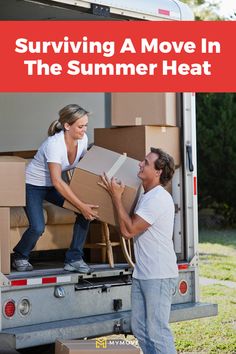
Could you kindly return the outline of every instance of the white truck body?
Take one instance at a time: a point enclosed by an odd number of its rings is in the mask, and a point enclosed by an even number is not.
[[[58,338],[69,339],[101,336],[112,333],[130,333],[130,292],[132,280],[132,269],[126,264],[117,264],[113,270],[107,265],[95,265],[95,272],[90,275],[64,272],[62,265],[44,268],[25,273],[12,272],[8,277],[0,273],[0,301],[1,307],[0,330],[0,351],[9,348],[17,349],[52,343]],[[180,93],[178,97],[178,118],[181,129],[181,150],[182,164],[175,174],[173,182],[173,198],[177,208],[174,235],[174,244],[180,272],[179,283],[184,282],[186,292],[182,293],[178,288],[174,295],[170,321],[173,322],[217,315],[217,305],[201,303],[199,298],[198,259],[197,247],[198,243],[198,223],[196,185],[197,171],[196,148],[195,95],[191,93]],[[0,154],[15,151],[36,150],[44,138],[49,125],[59,108],[68,103],[78,102],[94,113],[88,129],[89,142],[93,142],[93,129],[99,127],[109,127],[110,94],[104,93],[0,93]],[[94,0],[92,5],[88,0],[29,1],[0,1],[0,20],[55,19],[100,20],[113,19],[162,20],[192,20],[193,16],[187,6],[178,1],[166,0],[147,1],[143,0],[118,1],[112,0]],[[11,319],[4,316],[4,306],[10,299],[15,303],[16,313]],[[24,298],[30,302],[30,310],[26,316],[20,312],[20,307]],[[168,15],[157,15],[157,8],[167,10]]]

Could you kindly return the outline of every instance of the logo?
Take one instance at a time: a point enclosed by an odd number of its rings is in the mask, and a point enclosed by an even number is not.
[[[104,337],[100,338],[97,338],[96,341],[96,348],[107,348],[107,339]]]

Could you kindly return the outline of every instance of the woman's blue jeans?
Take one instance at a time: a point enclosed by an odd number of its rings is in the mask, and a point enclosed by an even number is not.
[[[131,296],[132,311],[131,324],[133,333],[138,340],[140,346],[144,354],[176,354],[173,337],[169,325],[169,321],[173,290],[174,292],[177,282],[177,278],[161,279],[154,279],[142,280],[133,278]]]
[[[45,223],[43,211],[43,201],[46,200],[58,206],[63,207],[64,199],[54,187],[34,186],[35,185],[26,184],[26,205],[25,210],[29,223],[29,227],[23,234],[21,239],[14,249],[16,259],[28,259],[31,251],[35,246],[39,238],[43,234],[45,227]],[[65,264],[82,259],[83,254],[83,248],[89,227],[89,222],[84,218],[82,214],[77,214],[76,220],[74,225],[72,241],[69,249],[67,250],[66,255]]]

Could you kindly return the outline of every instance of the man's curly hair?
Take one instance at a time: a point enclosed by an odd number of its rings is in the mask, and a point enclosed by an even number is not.
[[[175,171],[175,167],[174,160],[170,155],[159,148],[153,148],[152,146],[151,151],[153,153],[154,153],[159,156],[158,157],[154,164],[156,170],[162,170],[162,172],[160,176],[160,181],[163,186],[166,186],[167,184],[172,178]]]

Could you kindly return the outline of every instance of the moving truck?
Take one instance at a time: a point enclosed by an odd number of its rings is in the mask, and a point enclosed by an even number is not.
[[[191,93],[140,93],[136,94],[108,93],[0,93],[0,157],[4,160],[5,156],[31,158],[46,136],[47,129],[52,120],[57,119],[56,113],[65,105],[71,103],[78,103],[93,113],[88,130],[89,141],[98,145],[105,140],[108,145],[102,146],[112,150],[109,140],[115,141],[116,137],[109,139],[109,134],[115,134],[119,129],[119,134],[132,134],[126,129],[133,129],[137,137],[156,142],[162,135],[178,129],[173,138],[163,139],[167,151],[174,146],[173,152],[178,160],[174,177],[170,190],[174,200],[176,210],[173,240],[179,268],[179,285],[174,294],[170,321],[175,322],[216,315],[218,305],[200,302],[199,293],[198,249],[197,181],[195,102],[195,95]],[[133,258],[128,244],[121,240],[126,257],[124,262],[116,262],[113,268],[108,264],[99,262],[93,264],[95,271],[91,274],[68,273],[63,270],[63,263],[56,259],[57,249],[51,253],[52,262],[45,260],[43,251],[36,252],[39,259],[33,271],[22,273],[13,271],[0,273],[0,301],[1,305],[0,328],[0,348],[3,353],[6,348],[13,350],[47,344],[54,343],[57,338],[68,339],[96,337],[114,333],[130,333],[130,296]],[[89,0],[40,0],[34,1],[0,0],[0,20],[46,20],[50,19],[77,20],[148,20],[157,21],[182,20],[193,20],[193,15],[186,5],[176,0],[119,0],[94,0],[92,4]],[[141,101],[153,110],[152,117],[156,114],[165,120],[149,127],[149,117],[145,122],[142,112],[134,113],[132,103]],[[1,228],[0,232],[2,249],[9,230],[4,226],[7,216],[8,205],[0,204]],[[128,97],[131,104],[127,106],[127,122],[119,122],[119,107]],[[120,126],[129,125],[129,127],[121,127],[109,129],[112,125]],[[107,139],[101,139],[101,134],[106,134]],[[174,123],[167,120],[172,115]],[[144,141],[144,150],[149,148]],[[129,121],[133,115],[136,120]],[[91,261],[88,253],[87,262]],[[14,205],[19,207],[19,201]],[[2,253],[2,259],[7,255]]]

